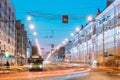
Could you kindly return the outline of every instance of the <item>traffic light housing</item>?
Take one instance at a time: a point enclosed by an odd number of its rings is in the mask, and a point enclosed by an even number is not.
[[[68,23],[68,15],[62,15],[62,23]]]

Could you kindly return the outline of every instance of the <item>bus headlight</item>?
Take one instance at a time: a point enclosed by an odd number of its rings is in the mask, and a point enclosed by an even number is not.
[[[32,65],[30,65],[29,68],[32,68]]]
[[[39,68],[42,68],[44,66],[40,65],[39,64]]]

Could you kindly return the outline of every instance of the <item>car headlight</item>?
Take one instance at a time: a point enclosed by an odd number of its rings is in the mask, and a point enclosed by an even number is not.
[[[29,68],[32,68],[32,65],[30,65]]]
[[[42,68],[44,66],[40,65],[39,64],[39,68]]]

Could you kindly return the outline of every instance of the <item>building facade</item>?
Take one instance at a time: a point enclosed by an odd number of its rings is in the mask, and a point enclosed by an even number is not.
[[[74,62],[87,63],[92,64],[92,63],[95,59],[99,64],[104,65],[108,65],[112,66],[115,58],[119,58],[120,54],[120,0],[115,0],[111,5],[106,8],[103,12],[98,15],[97,16],[93,22],[89,22],[84,28],[80,30],[79,34],[77,34],[71,39],[72,43],[71,49],[70,47],[69,49],[71,57],[71,61]]]
[[[28,45],[27,52],[27,58],[29,58],[32,54],[32,43],[29,39],[28,42],[27,47]]]
[[[11,0],[0,0],[0,50],[4,50],[5,51],[4,54],[6,53],[9,54],[10,57],[8,58],[3,58],[3,54],[2,56],[0,56],[1,59],[0,64],[5,64],[7,59],[9,61],[11,65],[14,63],[14,59],[15,55],[14,57],[15,51],[15,10],[11,2],[9,1]]]
[[[27,57],[27,44],[28,42],[27,37],[27,33],[24,29],[24,25],[23,23],[22,25],[20,20],[16,20],[16,54],[15,54],[17,58],[16,57],[17,65],[21,65],[25,64],[27,60],[26,61]]]
[[[116,65],[116,64],[120,66],[120,0],[107,0],[110,1],[109,5],[107,5],[106,9],[102,12],[98,14],[97,15],[94,19],[94,20],[90,22],[83,27],[82,27],[80,31],[76,33],[72,38],[71,36],[70,43],[69,42],[65,45],[63,45],[65,48],[65,60],[68,60],[70,62],[77,62],[86,64],[91,65],[92,65],[94,61],[95,61],[101,65],[110,66]],[[57,54],[56,52],[53,56],[56,54]]]

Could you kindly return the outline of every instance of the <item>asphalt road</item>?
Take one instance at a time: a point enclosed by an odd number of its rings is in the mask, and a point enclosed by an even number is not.
[[[60,70],[54,71],[56,70],[52,71],[48,71],[36,72],[26,72],[22,73],[10,74],[1,74],[0,76],[0,80],[57,80],[55,79],[60,80],[62,79],[59,79],[63,77],[63,79],[65,75],[66,76],[72,75],[70,77],[74,75],[75,74],[82,74],[83,76],[84,73],[88,73],[89,69],[85,70],[86,71],[81,71],[81,69],[79,68],[75,68],[77,69],[72,69]]]
[[[110,73],[104,72],[90,72],[90,75],[84,76],[78,78],[70,79],[68,80],[120,80],[120,76],[114,75]]]
[[[120,76],[117,76],[112,74],[108,72],[97,70],[91,70],[90,72],[90,69],[83,70],[82,68],[73,68],[69,69],[71,68],[67,69],[67,68],[63,70],[50,70],[46,71],[45,69],[45,71],[37,72],[25,72],[13,74],[0,74],[0,80],[120,80]],[[49,65],[49,67],[55,67],[55,65]]]

